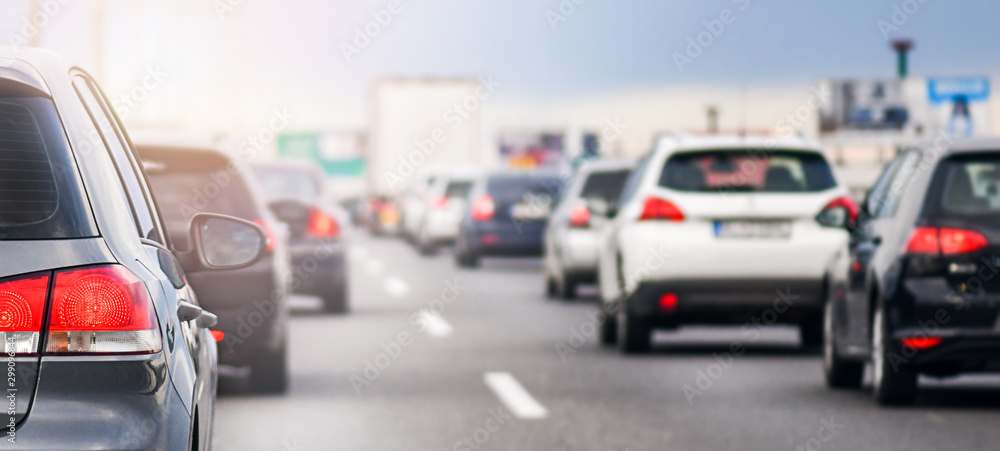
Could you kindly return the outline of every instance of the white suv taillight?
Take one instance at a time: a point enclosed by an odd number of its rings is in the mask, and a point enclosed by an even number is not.
[[[3,341],[4,353],[29,354],[35,354],[38,350],[39,335],[42,329],[42,324],[49,281],[49,276],[45,274],[40,275],[36,274],[0,282],[0,337]]]
[[[56,272],[55,277],[45,353],[61,354],[145,354],[159,352],[163,346],[152,303],[144,283],[136,276],[121,266],[114,265]]]

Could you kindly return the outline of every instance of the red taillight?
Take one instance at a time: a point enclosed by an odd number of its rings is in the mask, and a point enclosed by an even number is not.
[[[908,347],[915,349],[924,349],[936,346],[942,342],[942,337],[911,337],[902,339],[902,345]]]
[[[213,337],[214,341],[219,342],[223,340],[225,336],[224,332],[220,330],[210,330],[211,336]]]
[[[493,217],[495,206],[492,198],[488,195],[484,195],[476,200],[472,206],[471,213],[473,219],[479,221],[489,220]]]
[[[639,220],[656,220],[683,221],[685,217],[678,207],[669,201],[658,198],[652,197],[647,199],[644,205],[642,213]]]
[[[307,233],[313,236],[320,237],[336,237],[339,233],[339,227],[335,218],[313,207],[307,229]]]
[[[380,200],[378,199],[371,199],[369,203],[369,210],[373,212],[376,212],[380,210],[382,206]]]
[[[591,214],[590,210],[585,206],[575,206],[569,212],[569,221],[570,227],[575,227],[584,228],[588,227]]]
[[[48,275],[35,275],[7,281],[0,282],[0,336],[3,340],[4,353],[8,353],[12,351],[18,354],[32,354],[38,351],[39,334],[41,331],[49,280]]]
[[[160,334],[152,303],[144,283],[137,277],[122,266],[106,266],[57,272],[55,277],[49,323],[46,353],[154,353],[161,349]]]
[[[439,197],[431,200],[431,207],[435,209],[441,209],[446,208],[448,204],[450,199],[447,197]]]
[[[947,255],[968,253],[983,249],[988,245],[987,239],[981,234],[973,231],[958,229],[927,227],[918,227],[912,234],[906,248],[907,252],[915,254],[942,254]]]
[[[268,222],[263,219],[254,219],[253,222],[261,226],[265,231],[267,239],[267,245],[266,249],[269,251],[273,250],[275,246],[275,236],[272,228]]]
[[[939,238],[942,254],[959,254],[972,252],[980,250],[984,248],[988,245],[987,239],[981,234],[973,231],[958,229],[941,228]]]
[[[668,293],[661,296],[659,300],[659,305],[661,309],[666,310],[673,310],[677,307],[678,303],[678,296],[674,293]]]

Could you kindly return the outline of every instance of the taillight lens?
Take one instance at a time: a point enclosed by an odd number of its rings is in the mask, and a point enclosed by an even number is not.
[[[907,244],[907,252],[913,254],[939,254],[948,255],[969,253],[983,249],[988,245],[987,239],[980,233],[968,230],[945,228],[940,229],[933,227],[918,227],[912,234]]]
[[[911,337],[909,338],[903,338],[901,341],[904,346],[916,349],[927,349],[939,345],[943,341],[941,337]]]
[[[31,275],[24,277],[0,282],[0,336],[3,340],[4,353],[13,352],[17,354],[30,354],[37,353],[38,349],[39,335],[41,331],[49,280],[48,275]]]
[[[958,229],[941,228],[939,238],[942,254],[960,254],[978,251],[984,249],[988,244],[987,239],[981,234],[973,231]]]
[[[450,199],[447,197],[439,197],[431,200],[431,207],[435,209],[442,209],[446,208],[448,204]]]
[[[476,200],[473,205],[471,210],[471,214],[474,220],[481,221],[488,220],[492,218],[494,214],[495,206],[493,199],[488,195],[484,195]]]
[[[570,227],[584,228],[589,227],[589,223],[591,214],[590,210],[585,206],[575,206],[569,212],[569,223]]]
[[[835,199],[827,204],[816,217],[816,220],[822,225],[830,227],[848,227],[856,224],[860,210],[853,200],[847,196]]]
[[[682,221],[686,218],[679,208],[670,201],[654,197],[650,197],[645,202],[642,213],[639,220],[657,220]]]
[[[46,353],[58,353],[143,354],[159,352],[162,347],[161,338],[151,299],[143,282],[124,267],[115,265],[57,272],[55,278],[46,349]]]
[[[267,244],[266,249],[271,252],[275,246],[275,237],[273,229],[267,221],[263,219],[254,219],[253,222],[261,226],[265,231],[266,236],[267,240]]]
[[[320,237],[336,237],[339,233],[339,226],[335,218],[313,207],[307,229],[307,233],[313,236]]]

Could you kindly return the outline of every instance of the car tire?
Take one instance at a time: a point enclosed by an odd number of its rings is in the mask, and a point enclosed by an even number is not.
[[[288,380],[288,370],[287,341],[283,341],[279,349],[275,351],[263,352],[261,358],[255,361],[251,364],[250,381],[250,388],[254,393],[269,394],[281,394],[287,392]]]
[[[810,348],[822,346],[824,338],[823,319],[822,315],[814,318],[812,317],[799,324],[800,341],[803,347]]]
[[[651,341],[652,329],[648,321],[628,314],[627,306],[623,306],[617,317],[617,339],[619,348],[623,353],[630,354],[637,354],[650,352],[651,346]]]
[[[878,404],[887,406],[912,404],[916,396],[917,388],[917,373],[904,361],[894,362],[888,357],[890,353],[902,358],[902,348],[895,345],[888,335],[885,329],[885,320],[884,307],[879,304],[872,321],[872,342],[873,390]]]
[[[836,345],[836,337],[834,333],[834,326],[833,303],[828,301],[824,309],[823,332],[823,352],[825,381],[830,388],[859,388],[862,383],[864,372],[864,364],[861,362],[844,360],[837,354]]]
[[[564,300],[571,300],[576,299],[577,295],[578,282],[571,276],[564,275],[562,279],[562,283],[558,284],[559,292],[559,297]]]
[[[339,314],[347,313],[349,309],[348,304],[347,285],[346,281],[337,286],[333,289],[322,296],[324,313]]]
[[[551,299],[555,298],[558,294],[558,288],[557,281],[550,275],[546,277],[546,285],[545,290],[547,298]]]
[[[615,345],[618,340],[617,316],[605,315],[604,319],[601,325],[600,334],[600,341],[602,345],[608,346]]]

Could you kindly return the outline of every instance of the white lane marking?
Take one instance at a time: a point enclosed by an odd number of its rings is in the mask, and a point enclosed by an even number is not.
[[[384,284],[384,288],[387,293],[391,296],[399,298],[405,296],[409,291],[409,286],[402,280],[398,278],[394,277],[390,277],[385,280]]]
[[[444,338],[450,336],[453,332],[452,326],[444,320],[441,316],[434,312],[423,310],[419,313],[420,317],[421,328],[424,332],[433,337],[440,338]]]
[[[360,261],[361,260],[368,255],[367,249],[359,246],[354,246],[350,249],[349,253],[349,257],[356,261]]]
[[[365,267],[367,272],[371,275],[377,275],[383,270],[384,266],[381,261],[373,259],[367,262]]]
[[[502,372],[492,372],[484,374],[484,381],[516,417],[523,419],[542,419],[547,417],[548,413],[547,409],[531,396],[527,391],[510,373]]]

